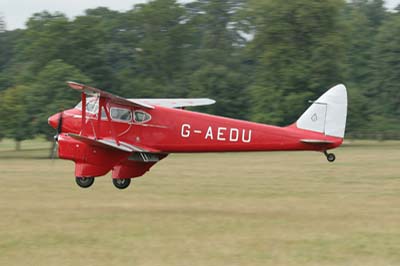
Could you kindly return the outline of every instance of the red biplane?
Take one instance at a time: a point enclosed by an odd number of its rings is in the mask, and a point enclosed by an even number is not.
[[[80,92],[82,100],[76,107],[56,114],[49,118],[49,124],[57,130],[56,140],[58,144],[58,154],[60,158],[75,161],[76,183],[81,187],[86,188],[92,185],[95,177],[103,176],[112,170],[113,184],[121,190],[129,186],[131,178],[142,176],[156,163],[172,153],[265,151],[283,151],[306,150],[323,152],[329,162],[335,161],[335,155],[326,151],[341,146],[344,137],[347,112],[347,92],[344,85],[337,85],[329,90],[313,103],[295,123],[286,127],[280,127],[238,120],[185,110],[188,107],[215,104],[214,99],[126,99],[101,90],[73,82],[67,82],[70,87]]]

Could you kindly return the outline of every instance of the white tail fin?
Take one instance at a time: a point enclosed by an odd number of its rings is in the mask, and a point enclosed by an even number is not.
[[[330,89],[314,102],[303,114],[295,124],[298,128],[322,133],[329,136],[344,138],[347,114],[347,91],[344,85],[340,84]]]

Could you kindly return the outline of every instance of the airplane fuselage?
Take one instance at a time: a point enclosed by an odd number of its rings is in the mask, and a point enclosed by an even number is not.
[[[84,129],[84,133],[97,139],[117,138],[121,141],[134,145],[148,147],[167,153],[220,152],[251,151],[308,150],[321,150],[334,148],[342,144],[342,139],[323,135],[319,133],[306,130],[299,129],[294,126],[284,127],[273,126],[223,117],[178,109],[157,106],[153,110],[148,110],[129,108],[130,113],[143,112],[150,116],[150,120],[143,122],[134,122],[134,114],[131,121],[122,121],[114,120],[108,121],[106,117],[98,119],[98,114],[88,113]],[[64,122],[65,132],[81,134],[81,109],[72,109],[64,112]],[[301,142],[302,139],[322,139],[333,143],[324,146],[312,145]],[[113,105],[110,109],[114,107],[128,109],[128,107]]]

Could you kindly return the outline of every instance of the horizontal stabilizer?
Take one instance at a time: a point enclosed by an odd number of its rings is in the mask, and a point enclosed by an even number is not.
[[[325,144],[333,144],[334,142],[327,140],[310,139],[301,139],[300,142],[308,144],[322,145]]]
[[[120,151],[132,153],[133,152],[137,152],[156,153],[160,153],[160,151],[154,149],[148,148],[140,147],[136,145],[132,145],[124,142],[119,141],[119,146],[114,140],[106,139],[98,139],[98,140],[83,136],[71,133],[67,135],[77,140],[81,141],[90,145],[96,146],[104,148],[120,150]]]

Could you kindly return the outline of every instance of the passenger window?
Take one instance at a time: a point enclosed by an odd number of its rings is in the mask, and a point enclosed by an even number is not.
[[[132,117],[132,114],[130,110],[121,108],[117,108],[113,107],[110,111],[110,115],[112,120],[115,120],[127,122],[131,121]]]
[[[149,121],[151,118],[151,116],[147,113],[143,111],[135,111],[134,114],[134,118],[135,122],[141,123]]]

